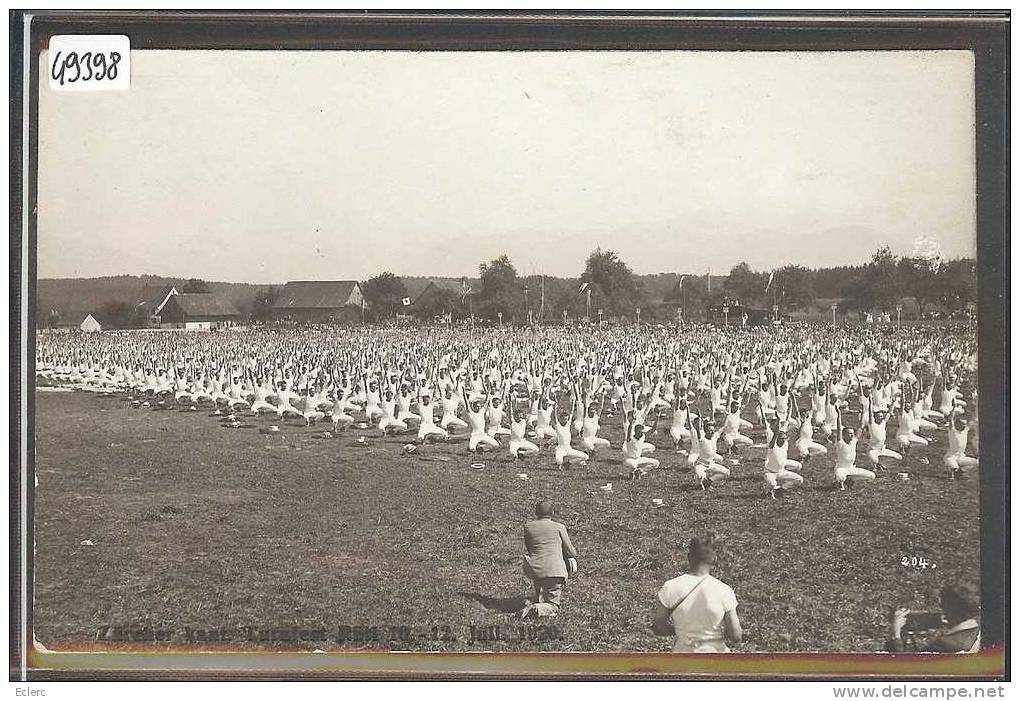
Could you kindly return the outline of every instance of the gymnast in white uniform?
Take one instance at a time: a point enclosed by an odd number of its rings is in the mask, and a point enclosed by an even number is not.
[[[391,386],[387,387],[381,400],[379,406],[381,413],[377,426],[384,436],[388,433],[402,433],[408,430],[406,422],[396,419],[396,399]]]
[[[503,423],[505,412],[502,407],[503,401],[499,396],[492,396],[487,403],[486,408],[486,419],[487,423],[486,432],[498,441],[500,436],[511,434],[511,430],[504,426]]]
[[[470,430],[468,450],[472,452],[479,452],[483,447],[500,448],[500,443],[486,432],[486,407],[488,403],[488,396],[473,398],[469,397],[466,385],[462,390],[467,411],[468,423]]]
[[[828,452],[826,447],[813,439],[813,427],[810,415],[800,416],[799,406],[795,402],[793,405],[793,415],[799,422],[799,434],[794,446],[801,461],[808,461],[812,456],[824,455]]]
[[[418,439],[421,444],[434,438],[439,438],[443,440],[449,439],[449,434],[445,429],[435,424],[435,417],[431,394],[422,392],[424,393],[419,394],[418,403],[420,414],[420,422],[418,428]]]
[[[630,475],[631,479],[637,479],[645,475],[648,470],[657,468],[660,464],[657,459],[643,455],[644,431],[644,426],[636,423],[633,412],[628,412],[625,427],[625,435],[623,443],[624,462],[631,470]]]
[[[670,435],[673,441],[675,450],[681,452],[681,445],[683,441],[691,441],[690,421],[689,410],[686,397],[680,395],[679,391],[674,399],[673,408],[672,423],[670,429]]]
[[[552,427],[555,433],[556,442],[555,455],[555,463],[561,470],[565,463],[580,462],[583,466],[589,459],[588,454],[571,447],[571,430],[569,413],[561,422],[557,404],[554,397],[552,411]]]
[[[912,446],[917,445],[927,446],[929,441],[916,433],[917,428],[913,414],[910,393],[908,385],[901,394],[900,399],[899,412],[896,436],[897,443],[904,454],[909,453]]]
[[[886,448],[888,417],[884,410],[875,411],[869,403],[867,428],[868,434],[869,448],[867,454],[875,472],[886,469],[879,460],[882,456],[902,461],[902,455],[890,449]]]
[[[741,408],[741,403],[736,400],[730,401],[729,412],[724,419],[721,434],[729,452],[733,452],[739,446],[749,446],[753,444],[753,440],[749,437],[742,434],[741,429],[748,430],[754,427],[750,422],[744,419],[740,416]]]
[[[762,419],[766,426],[766,431],[769,435],[766,455],[764,479],[766,496],[775,500],[775,493],[780,489],[784,490],[803,483],[803,477],[796,471],[802,468],[800,463],[788,457],[789,443],[785,432],[781,427],[777,418],[770,425],[762,410]]]
[[[876,478],[875,472],[864,468],[860,468],[855,466],[857,448],[860,435],[859,431],[855,433],[852,429],[843,425],[842,420],[842,414],[840,410],[837,415],[837,437],[835,445],[836,453],[836,460],[834,468],[834,474],[837,487],[841,492],[846,490],[849,478],[872,480]]]
[[[948,438],[948,444],[947,451],[944,457],[944,464],[949,470],[949,479],[957,479],[963,476],[965,469],[977,467],[979,459],[965,455],[969,434],[969,425],[962,414],[955,414],[947,426]]]
[[[610,448],[610,441],[597,435],[600,429],[600,421],[599,417],[604,409],[605,397],[604,391],[601,396],[601,403],[597,408],[594,402],[588,404],[581,431],[581,442],[583,447],[593,455],[596,453],[599,448]]]
[[[537,438],[545,438],[551,440],[556,440],[556,432],[552,426],[552,417],[555,409],[554,403],[550,401],[548,394],[543,394],[539,401],[538,411],[536,418],[535,430]]]
[[[441,406],[442,410],[440,422],[440,427],[444,429],[448,432],[452,432],[454,428],[468,429],[468,424],[463,420],[457,414],[463,400],[460,394],[455,394],[455,389],[452,385],[448,384],[443,389],[444,395],[441,399]]]
[[[540,452],[540,448],[526,438],[526,432],[528,420],[527,416],[517,411],[517,403],[511,394],[507,401],[510,417],[510,435],[509,450],[515,461]]]
[[[701,489],[705,490],[730,475],[730,470],[722,463],[723,459],[718,453],[718,440],[723,432],[722,428],[709,434],[711,427],[707,420],[698,416],[693,426],[692,444],[697,443],[699,449],[690,451],[698,457],[691,465],[695,476]]]

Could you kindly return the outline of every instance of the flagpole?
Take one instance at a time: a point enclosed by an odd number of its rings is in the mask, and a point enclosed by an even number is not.
[[[768,285],[770,287],[773,294],[773,303],[772,307],[773,315],[773,322],[778,322],[778,287],[775,280],[775,269],[770,274]]]
[[[684,280],[684,276],[680,276],[679,284],[681,295],[681,301],[680,308],[678,316],[678,320],[682,326],[682,321],[685,314],[685,293],[686,295],[685,289],[683,285]]]
[[[544,274],[541,277],[541,299],[539,315],[539,323],[541,324],[544,320],[545,291],[545,283]]]

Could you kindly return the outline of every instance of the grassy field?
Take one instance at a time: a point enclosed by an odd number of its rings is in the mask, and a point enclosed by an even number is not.
[[[626,481],[619,449],[609,450],[583,468],[557,472],[549,454],[515,464],[505,451],[469,457],[463,441],[423,448],[417,456],[401,455],[401,438],[369,438],[367,448],[354,445],[358,430],[323,440],[315,428],[284,427],[282,436],[222,427],[204,411],[185,413],[133,409],[122,398],[40,391],[36,403],[35,630],[39,641],[55,650],[149,634],[139,628],[165,631],[171,645],[202,641],[194,631],[222,630],[230,645],[333,649],[357,647],[426,650],[664,650],[670,642],[649,632],[657,588],[685,565],[685,545],[691,536],[712,529],[721,541],[721,561],[713,573],[736,590],[745,635],[742,651],[874,651],[883,646],[885,609],[894,602],[935,610],[939,585],[950,582],[979,583],[978,484],[976,472],[961,482],[949,482],[940,468],[946,439],[905,459],[909,483],[885,476],[844,493],[833,493],[831,456],[808,464],[803,488],[773,502],[762,498],[762,449],[745,449],[731,479],[711,492],[696,491],[664,434],[653,437],[665,467],[639,482]],[[521,573],[523,524],[542,497],[552,499],[580,554],[580,571],[568,584],[560,616],[550,622],[520,627],[508,613],[531,588]],[[269,629],[323,630],[326,640],[279,632],[269,641]],[[618,417],[606,421],[602,433],[619,445]],[[933,568],[904,568],[901,559],[925,556]],[[487,640],[478,632],[494,625],[501,639]],[[665,499],[664,508],[652,509],[652,498]],[[613,494],[598,490],[613,481]]]

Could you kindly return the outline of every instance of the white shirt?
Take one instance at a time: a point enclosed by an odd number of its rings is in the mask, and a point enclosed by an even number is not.
[[[688,574],[683,574],[666,582],[658,593],[659,602],[669,609],[682,602],[673,612],[671,617],[676,635],[673,652],[729,652],[725,642],[723,620],[725,614],[737,608],[737,600],[731,587],[710,575],[704,577]]]

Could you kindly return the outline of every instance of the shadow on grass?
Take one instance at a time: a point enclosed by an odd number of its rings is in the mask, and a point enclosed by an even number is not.
[[[772,501],[764,492],[763,490],[756,490],[752,492],[742,493],[736,493],[727,497],[730,499],[738,501],[754,501],[761,502]],[[776,500],[785,498],[785,496],[778,496]]]
[[[674,490],[678,493],[704,493],[706,494],[711,493],[714,488],[706,489],[702,488],[699,482],[695,481],[685,481],[674,486]]]
[[[488,596],[476,593],[466,592],[459,592],[459,595],[469,600],[478,602],[486,609],[490,611],[495,611],[503,613],[515,613],[523,609],[527,602],[526,596],[507,597],[503,598]]]
[[[630,473],[625,471],[611,472],[606,471],[592,474],[579,475],[577,481],[583,482],[604,483],[609,480],[624,481],[630,481]]]

